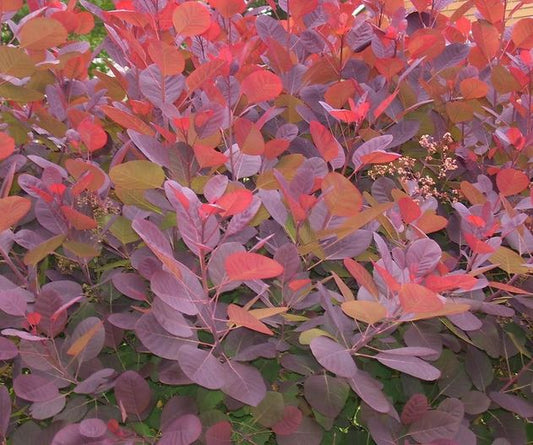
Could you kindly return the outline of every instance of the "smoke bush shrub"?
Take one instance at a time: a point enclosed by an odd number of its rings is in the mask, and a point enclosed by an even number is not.
[[[0,319],[1,335],[0,434],[12,444],[304,444],[523,444],[533,439],[530,421],[533,416],[531,363],[532,269],[533,18],[510,22],[514,13],[503,0],[467,1],[450,18],[442,13],[449,1],[356,1],[294,0],[251,5],[241,0],[121,0],[108,12],[87,1],[58,2],[5,0],[0,1],[4,41],[0,48]],[[107,38],[94,52],[84,40],[96,21],[104,22]],[[103,49],[110,57],[107,72],[87,71]],[[30,13],[18,19],[17,11],[25,5]],[[464,16],[473,7],[477,16]]]

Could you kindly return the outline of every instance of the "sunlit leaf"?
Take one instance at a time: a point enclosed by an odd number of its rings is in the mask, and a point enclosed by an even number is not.
[[[531,269],[526,266],[526,261],[519,254],[512,250],[504,246],[500,246],[491,256],[488,260],[492,263],[498,265],[498,267],[510,274],[526,274],[531,272]]]
[[[342,149],[339,143],[335,138],[331,132],[323,125],[317,121],[311,121],[310,126],[310,130],[313,141],[318,150],[320,154],[326,162],[329,162],[336,158],[340,149]]]
[[[341,306],[344,313],[358,321],[362,321],[368,324],[374,324],[384,319],[387,315],[386,307],[375,301],[354,300],[356,301],[343,302]]]
[[[229,320],[232,324],[233,323],[238,326],[245,327],[252,330],[268,335],[275,335],[267,326],[252,315],[248,311],[241,307],[234,304],[230,304],[227,309]]]
[[[209,10],[200,3],[196,1],[186,1],[175,8],[172,19],[174,27],[177,33],[187,37],[199,35],[208,30],[211,24],[211,19]]]
[[[281,93],[283,88],[281,80],[277,75],[265,70],[257,70],[245,77],[241,84],[241,90],[247,97],[250,104],[271,100],[277,98]]]
[[[443,302],[436,293],[425,287],[414,283],[406,283],[401,285],[398,293],[401,305],[405,313],[414,313],[414,314],[441,310],[445,304]]]
[[[43,242],[27,252],[23,258],[24,264],[34,266],[38,263],[48,255],[56,250],[60,246],[66,238],[66,235],[60,234],[49,239]]]
[[[283,266],[276,261],[262,255],[250,252],[237,252],[228,256],[225,261],[225,267],[226,273],[230,280],[239,281],[272,278],[281,275],[283,272]]]
[[[517,170],[512,168],[504,168],[499,170],[496,176],[496,183],[500,192],[504,196],[509,196],[520,193],[526,189],[530,185],[530,181],[527,175],[522,171]]]
[[[110,170],[109,175],[115,186],[127,189],[142,190],[152,189],[161,187],[165,178],[165,174],[162,168],[156,164],[149,161],[140,160],[136,160],[117,165]]]
[[[512,32],[512,39],[515,45],[522,48],[527,49],[533,48],[533,18],[527,17],[518,21],[513,25]]]
[[[471,78],[463,79],[460,84],[460,90],[462,94],[464,99],[472,99],[481,98],[486,96],[489,90],[488,85],[484,82],[477,78]]]
[[[31,76],[35,71],[36,67],[33,61],[23,50],[23,49],[11,46],[6,46],[2,45],[0,48],[0,73],[20,78]]]
[[[18,38],[22,47],[31,50],[46,50],[63,44],[67,39],[68,35],[67,31],[61,23],[55,19],[43,17],[35,17],[25,23],[19,31]]]

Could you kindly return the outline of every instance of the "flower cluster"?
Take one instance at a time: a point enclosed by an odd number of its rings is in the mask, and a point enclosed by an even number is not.
[[[383,176],[390,176],[398,179],[401,184],[408,190],[411,195],[423,198],[434,197],[442,201],[453,202],[457,201],[458,191],[449,185],[448,180],[451,172],[459,168],[450,146],[453,142],[450,133],[445,133],[441,140],[437,141],[431,136],[423,135],[419,141],[420,146],[427,151],[421,159],[410,156],[403,156],[390,163],[374,165],[368,172],[369,176],[374,180]]]

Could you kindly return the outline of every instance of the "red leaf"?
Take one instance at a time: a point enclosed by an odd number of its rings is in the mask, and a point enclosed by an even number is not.
[[[406,224],[410,224],[421,216],[421,210],[418,204],[412,198],[408,197],[401,197],[398,201],[400,212],[402,218]]]
[[[245,327],[252,330],[268,335],[275,335],[267,326],[252,315],[248,311],[241,307],[234,304],[230,304],[227,309],[228,316],[230,321],[238,326]]]
[[[437,311],[443,308],[444,304],[436,293],[421,285],[413,283],[406,283],[401,285],[398,293],[401,305],[405,313],[413,313],[413,314]]]
[[[228,256],[225,261],[225,270],[230,280],[234,281],[251,280],[271,278],[281,275],[283,272],[283,266],[276,261],[262,255],[250,252],[237,252]]]
[[[298,429],[301,423],[303,417],[301,411],[296,407],[291,405],[287,405],[284,409],[282,419],[272,426],[272,431],[279,435],[289,435],[295,433]]]
[[[421,231],[426,234],[432,233],[440,230],[446,227],[449,221],[444,217],[436,214],[431,210],[426,210],[418,220],[416,226]]]
[[[489,90],[488,85],[484,82],[477,78],[468,78],[461,81],[460,86],[460,90],[462,95],[464,99],[471,99],[482,98],[486,96]]]
[[[103,129],[98,125],[92,122],[90,118],[86,118],[79,124],[77,129],[83,142],[89,151],[93,152],[101,148],[106,144],[107,140],[107,135]]]
[[[244,118],[240,118],[235,121],[234,126],[235,138],[242,153],[250,155],[259,155],[263,154],[265,147],[263,136],[254,122]]]
[[[276,138],[266,142],[264,150],[264,155],[266,159],[271,160],[275,159],[288,149],[290,142],[289,140]]]
[[[26,214],[27,214],[31,207],[31,202],[29,199],[17,196],[9,196],[4,198],[0,198],[0,215],[3,215],[0,219],[0,233],[19,222]]]
[[[103,105],[99,107],[106,115],[108,117],[123,127],[127,129],[131,129],[143,134],[150,135],[154,135],[154,131],[143,121],[137,117],[119,109],[113,106],[107,105]]]
[[[428,411],[429,407],[428,401],[425,395],[418,393],[410,397],[403,409],[401,415],[401,420],[404,425],[407,425],[423,417],[426,412]]]
[[[378,150],[371,153],[360,156],[360,160],[364,165],[371,164],[380,164],[389,163],[401,157],[401,155],[397,153],[392,153]]]
[[[98,226],[97,222],[93,219],[88,216],[83,214],[72,208],[68,206],[62,205],[61,209],[63,213],[69,222],[75,229],[80,230],[84,230],[97,228]]]
[[[453,289],[461,288],[467,290],[471,289],[475,285],[477,284],[477,279],[470,275],[466,274],[456,274],[454,275],[449,275],[443,276],[431,275],[426,278],[424,283],[426,286],[428,288],[435,292],[441,292]]]
[[[231,435],[232,437],[232,428],[230,423],[226,421],[221,421],[209,427],[205,433],[206,445],[232,445]]]
[[[208,0],[208,2],[213,8],[217,9],[224,18],[229,18],[236,14],[242,13],[246,8],[246,3],[242,0]]]
[[[376,298],[380,295],[377,287],[372,277],[368,271],[361,265],[352,259],[348,258],[343,260],[344,264],[349,273],[355,278],[359,286],[363,287],[370,292]]]
[[[1,132],[0,133],[0,160],[6,159],[8,157],[14,152],[15,146],[15,142],[13,138],[9,135],[7,133]]]
[[[163,41],[153,39],[148,46],[148,54],[160,69],[162,75],[167,76],[179,74],[182,72],[185,66],[185,60],[181,52],[178,47],[169,44]]]
[[[523,18],[514,24],[512,31],[512,39],[516,46],[525,49],[529,49],[533,48],[533,18]]]
[[[530,181],[527,175],[521,171],[511,168],[504,168],[499,171],[496,176],[496,183],[500,192],[504,196],[509,196],[517,194],[522,192],[530,185]]]
[[[469,233],[464,233],[463,235],[465,240],[474,253],[478,253],[482,254],[494,252],[494,248],[489,245],[481,240],[480,240],[473,235]]]
[[[245,188],[240,190],[236,190],[232,192],[227,193],[217,200],[216,199],[215,204],[223,208],[225,210],[220,214],[224,217],[231,216],[240,213],[246,210],[250,205],[253,199],[253,193]]]
[[[400,90],[396,90],[390,95],[374,109],[373,113],[375,118],[377,119],[390,105],[397,95],[399,91]]]
[[[188,1],[181,4],[173,11],[173,24],[177,33],[187,37],[199,35],[208,30],[211,25],[211,18],[209,10],[200,3],[196,1]]]
[[[280,94],[283,88],[281,80],[277,75],[265,70],[257,70],[248,75],[241,83],[241,91],[247,96],[249,104],[251,104],[271,100],[277,98]]]
[[[317,121],[311,121],[310,126],[310,130],[313,141],[319,152],[326,162],[329,162],[337,157],[340,146],[338,142],[329,130],[323,125]]]

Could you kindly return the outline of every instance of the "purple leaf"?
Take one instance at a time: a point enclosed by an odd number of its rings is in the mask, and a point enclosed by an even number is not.
[[[491,360],[487,355],[478,349],[471,345],[468,345],[465,358],[464,365],[467,373],[471,379],[473,384],[479,390],[484,392],[494,379],[494,372]]]
[[[245,252],[246,249],[239,243],[229,242],[220,245],[212,252],[208,266],[208,271],[209,277],[215,286],[219,287],[218,292],[226,292],[235,289],[241,285],[241,281],[228,281],[225,266],[225,259],[231,254],[238,252]],[[224,282],[226,283],[222,286],[219,286]]]
[[[49,289],[42,289],[36,300],[34,307],[34,311],[39,313],[42,316],[38,326],[47,336],[54,337],[60,334],[63,330],[67,322],[67,310],[60,311],[56,315],[56,311],[64,304],[59,294],[55,290]]]
[[[162,75],[157,65],[153,64],[142,71],[139,77],[139,87],[144,96],[157,107],[162,108],[164,104],[171,104],[177,100],[181,93],[185,85],[185,79],[183,75],[167,76],[162,76]]]
[[[61,429],[54,437],[50,445],[80,445],[86,443],[86,439],[79,433],[79,424],[70,424]]]
[[[406,255],[406,262],[412,276],[418,277],[422,277],[433,270],[437,265],[442,255],[442,251],[438,243],[428,238],[420,239],[413,242],[408,249]]]
[[[27,306],[27,300],[28,296],[34,297],[33,295],[27,291],[21,288],[17,288],[9,290],[4,290],[0,291],[0,310],[4,312],[9,315],[16,316],[24,316],[26,312]]]
[[[421,357],[434,355],[437,352],[433,349],[424,347],[404,347],[400,348],[392,349],[381,351],[388,353],[396,355],[409,356],[417,356]]]
[[[381,363],[391,368],[419,378],[423,380],[430,381],[438,379],[441,375],[441,373],[438,369],[424,361],[416,357],[396,355],[391,353],[378,353],[373,357]]]
[[[232,439],[231,441],[232,432],[232,428],[230,423],[226,421],[222,421],[215,424],[210,427],[205,433],[206,445],[232,445]]]
[[[115,378],[117,374],[115,370],[111,368],[104,368],[93,373],[87,378],[81,382],[74,388],[74,392],[80,394],[96,394],[108,390],[113,384]]]
[[[352,161],[354,165],[356,170],[363,165],[362,158],[365,155],[370,154],[374,152],[383,150],[391,143],[393,139],[393,135],[383,135],[370,139],[369,141],[365,142],[355,150],[352,156]]]
[[[164,384],[171,385],[189,385],[193,383],[184,373],[177,361],[163,360],[159,366],[159,382]]]
[[[520,397],[511,394],[507,394],[500,392],[493,391],[489,393],[489,397],[496,403],[501,407],[506,410],[510,411],[524,418],[528,418],[533,417],[533,404]]]
[[[226,362],[225,367],[225,382],[222,391],[231,397],[241,402],[251,406],[256,406],[262,401],[266,394],[266,386],[263,378],[260,372],[255,367],[234,362]]]
[[[318,445],[322,442],[323,430],[316,422],[307,416],[303,416],[300,425],[296,431],[288,435],[276,434],[277,445]]]
[[[171,360],[177,360],[179,350],[185,343],[185,341],[169,333],[158,323],[153,314],[147,313],[140,318],[136,324],[135,331],[139,339],[146,348],[151,352],[163,358]]]
[[[349,383],[354,392],[367,404],[376,411],[380,413],[387,413],[390,411],[391,407],[390,403],[381,390],[381,385],[367,373],[363,371],[357,370],[356,375],[348,380]]]
[[[410,120],[403,120],[392,126],[389,130],[389,134],[393,136],[393,141],[389,144],[387,148],[393,148],[399,146],[412,139],[417,133],[419,129],[420,125],[420,121]]]
[[[198,417],[191,414],[187,414],[176,419],[164,430],[162,438],[158,441],[158,445],[189,445],[196,441],[200,437],[202,430],[202,425]]]
[[[429,443],[441,439],[453,439],[458,432],[460,424],[455,417],[448,413],[436,410],[432,411],[428,411],[422,418],[411,423],[408,432],[418,443]]]
[[[179,396],[174,396],[167,401],[161,414],[160,429],[164,432],[170,424],[177,418],[188,414],[192,414],[196,415],[198,412],[195,399],[189,396]]]
[[[137,372],[129,370],[123,373],[119,376],[115,383],[114,392],[117,400],[128,414],[132,414],[138,417],[149,407],[152,397],[152,392],[146,380],[140,376]]]
[[[127,132],[130,138],[140,151],[152,162],[163,167],[168,167],[170,163],[169,156],[169,149],[152,136],[141,134],[134,130],[130,129]]]
[[[51,400],[40,402],[36,402],[31,405],[30,409],[30,413],[33,419],[40,420],[48,419],[56,415],[64,409],[66,402],[66,398],[64,395],[60,395],[60,396]]]
[[[11,401],[7,387],[3,384],[0,388],[0,436],[6,437],[7,431],[9,424],[11,413]]]
[[[458,327],[464,331],[474,331],[480,329],[482,325],[482,321],[470,312],[464,312],[464,313],[452,315],[448,315],[447,317],[454,325]]]
[[[138,275],[134,273],[117,273],[112,276],[112,280],[113,284],[117,290],[126,296],[135,300],[142,301],[146,301],[147,298],[145,292],[145,281]]]
[[[310,376],[305,380],[304,387],[304,396],[311,407],[326,417],[334,418],[338,416],[344,407],[350,391],[350,387],[345,381],[338,378],[329,376],[326,374]]]
[[[320,364],[327,370],[340,376],[350,378],[355,376],[357,369],[354,361],[351,355],[347,349],[328,337],[320,336],[312,340],[310,345],[313,355]]]
[[[289,405],[284,407],[282,419],[278,422],[272,427],[272,431],[278,435],[287,435],[295,433],[298,429],[302,421],[303,416],[301,411],[297,407]]]
[[[105,435],[107,431],[107,427],[106,423],[102,420],[97,418],[90,418],[82,421],[79,426],[79,431],[82,436],[89,438],[97,438],[101,437]]]
[[[114,326],[118,328],[127,330],[131,330],[135,329],[135,326],[141,315],[133,311],[132,313],[128,312],[118,313],[111,314],[107,317],[107,321]]]
[[[185,374],[195,383],[209,389],[220,389],[226,382],[225,374],[227,373],[223,365],[212,355],[211,351],[203,350],[197,348],[189,345],[185,345],[178,351],[178,359],[180,366]]]
[[[19,352],[16,345],[12,342],[6,338],[0,337],[0,360],[10,360],[16,357],[19,353]]]
[[[20,338],[26,340],[36,342],[40,342],[47,339],[44,337],[33,335],[25,331],[17,330],[18,329],[13,329],[7,328],[9,329],[3,329],[1,332],[2,335],[7,336],[12,336]]]
[[[67,345],[71,346],[88,332],[93,331],[89,339],[83,348],[83,349],[77,356],[78,361],[81,363],[92,359],[98,356],[104,345],[105,339],[105,330],[102,321],[96,317],[88,317],[80,322],[76,327],[72,335],[68,341]],[[96,332],[92,330],[96,328]]]
[[[259,172],[262,162],[262,157],[260,156],[244,154],[239,150],[238,146],[234,144],[230,151],[228,148],[224,153],[229,159],[233,158],[233,164],[229,161],[225,163],[226,168],[231,172],[236,180],[246,177],[252,176]]]
[[[13,387],[16,395],[21,398],[33,402],[42,402],[49,401],[58,397],[59,397],[58,389],[54,382],[38,375],[27,374],[17,376],[13,380]]]
[[[160,298],[156,297],[152,303],[152,313],[162,327],[170,333],[170,334],[181,337],[191,337],[194,332],[189,323],[181,313],[165,303]]]
[[[491,403],[490,399],[485,393],[477,391],[470,391],[461,398],[466,413],[472,415],[479,415],[488,410]]]
[[[198,312],[198,308],[194,302],[194,298],[184,284],[176,279],[173,275],[163,271],[159,271],[154,274],[151,279],[151,290],[156,295],[165,303],[174,309],[182,313],[189,315],[196,315]]]

